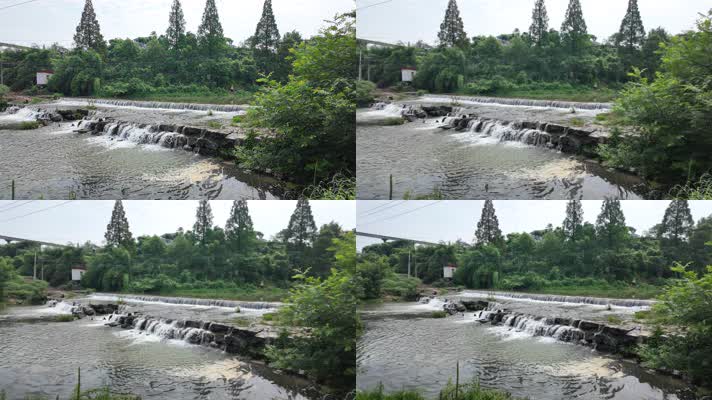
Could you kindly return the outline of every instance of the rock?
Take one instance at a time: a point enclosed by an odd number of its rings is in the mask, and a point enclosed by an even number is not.
[[[489,305],[490,304],[486,301],[480,300],[462,300],[460,303],[469,311],[480,311],[486,309]]]
[[[214,333],[220,333],[224,334],[227,333],[230,329],[231,328],[225,325],[215,323],[211,323],[209,327],[209,330]]]
[[[188,328],[198,328],[198,329],[202,327],[202,321],[196,321],[186,320],[184,324],[185,327]]]

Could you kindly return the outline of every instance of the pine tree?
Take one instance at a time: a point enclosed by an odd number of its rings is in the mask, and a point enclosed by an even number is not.
[[[193,230],[195,237],[203,244],[207,238],[207,234],[210,229],[212,229],[213,223],[213,217],[210,205],[208,200],[201,200],[198,208],[196,214],[196,221],[194,225]]]
[[[180,0],[174,0],[169,17],[169,26],[166,33],[166,36],[171,47],[176,48],[185,34],[185,26],[186,24]]]
[[[467,43],[467,35],[464,30],[464,24],[462,19],[460,16],[456,0],[449,0],[448,6],[446,12],[445,17],[440,27],[440,31],[438,35],[441,46],[451,47],[454,46],[460,46]]]
[[[252,48],[263,51],[275,52],[279,45],[281,38],[275,19],[273,12],[271,0],[265,0],[261,18],[256,28],[256,31],[252,39]]]
[[[132,235],[129,228],[129,224],[121,201],[117,200],[115,203],[110,222],[107,226],[107,230],[105,234],[105,239],[108,246],[115,247],[122,246],[126,247],[131,245],[133,240]]]
[[[198,30],[198,39],[201,45],[207,49],[211,54],[222,41],[224,44],[224,35],[215,0],[207,0],[201,24]]]
[[[581,42],[587,37],[587,28],[586,23],[583,17],[582,9],[579,0],[570,0],[564,21],[561,28],[561,34],[574,52],[576,52],[581,46]]]
[[[673,200],[666,210],[658,235],[662,238],[678,243],[687,240],[692,232],[694,225],[694,221],[690,211],[688,202],[685,200]]]
[[[239,200],[234,202],[232,207],[230,216],[226,224],[225,232],[228,239],[235,244],[237,250],[241,252],[245,251],[249,246],[250,242],[255,238],[255,234],[252,220],[250,216],[247,201],[243,200]]]
[[[75,46],[80,49],[86,50],[91,49],[101,53],[106,47],[94,9],[91,0],[86,0],[85,5],[80,22],[76,29],[76,33],[74,37]]]
[[[536,0],[536,1],[532,16],[532,25],[530,26],[529,31],[532,42],[539,46],[541,45],[548,31],[548,23],[549,21],[547,11],[545,5],[544,0]]]
[[[637,0],[629,0],[628,8],[625,16],[622,22],[620,30],[617,38],[619,47],[620,45],[628,49],[640,48],[643,44],[646,38],[646,34],[638,7]]]
[[[583,216],[582,203],[578,200],[572,200],[567,204],[566,213],[566,217],[563,223],[563,229],[565,237],[570,240],[576,240],[583,224]]]
[[[299,199],[296,208],[290,219],[289,223],[284,236],[286,243],[291,266],[302,266],[308,255],[307,253],[315,238],[317,233],[317,228],[312,213],[309,201],[305,199]]]
[[[475,236],[475,240],[476,244],[498,244],[502,239],[502,234],[498,222],[492,200],[486,200],[482,212],[480,220],[477,225],[477,228]]]
[[[607,198],[603,202],[601,212],[597,218],[596,225],[596,231],[598,236],[605,239],[609,248],[622,244],[621,242],[626,238],[628,231],[625,221],[625,217],[622,211],[620,200]]]

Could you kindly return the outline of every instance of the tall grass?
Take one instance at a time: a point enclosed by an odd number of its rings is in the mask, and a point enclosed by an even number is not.
[[[685,185],[679,185],[673,188],[670,193],[670,197],[677,199],[698,200],[712,200],[712,174],[705,174],[697,182],[689,182]]]

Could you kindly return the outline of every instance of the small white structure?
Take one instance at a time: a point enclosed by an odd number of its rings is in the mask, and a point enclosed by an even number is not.
[[[54,75],[54,71],[50,70],[43,70],[37,72],[36,77],[37,85],[40,86],[46,86],[48,83],[50,78]]]
[[[443,278],[448,279],[452,279],[457,268],[457,267],[451,264],[448,265],[443,267]]]
[[[407,67],[408,68],[401,68],[402,76],[402,81],[405,82],[413,82],[417,72],[415,68],[411,68]]]
[[[82,267],[73,267],[71,271],[72,281],[80,281],[84,273],[86,273],[86,268]]]

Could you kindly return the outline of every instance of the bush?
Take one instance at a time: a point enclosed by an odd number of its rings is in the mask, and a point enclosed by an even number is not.
[[[37,121],[24,121],[26,122],[22,122],[19,128],[21,130],[32,130],[37,129],[42,125]]]
[[[361,80],[356,82],[356,88],[355,97],[357,106],[361,107],[365,107],[371,104],[374,100],[374,92],[376,88],[375,84],[369,81]]]
[[[446,318],[448,314],[444,311],[435,311],[430,314],[431,319],[432,318]]]
[[[418,294],[417,288],[420,283],[419,279],[414,277],[410,277],[403,275],[391,273],[392,274],[387,275],[383,281],[381,287],[383,294],[397,297],[403,300],[410,301],[415,300]]]

